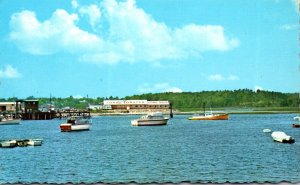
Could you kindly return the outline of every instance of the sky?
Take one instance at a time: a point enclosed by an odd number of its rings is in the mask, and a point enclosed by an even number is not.
[[[214,90],[258,89],[281,92],[299,92],[299,45],[299,1],[295,0],[153,0],[71,0],[67,1],[55,0],[0,0],[0,98],[6,98],[13,97],[24,98],[31,96],[38,97],[95,97],[105,97],[114,96],[123,97],[136,94],[168,92],[194,92]]]

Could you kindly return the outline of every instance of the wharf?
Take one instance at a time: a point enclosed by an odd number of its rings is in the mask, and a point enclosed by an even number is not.
[[[73,111],[53,111],[43,112],[39,111],[27,112],[11,113],[7,114],[3,113],[4,115],[8,115],[13,118],[20,118],[23,120],[49,120],[57,118],[63,118],[71,116],[78,116],[89,117],[91,116],[90,111],[84,110],[77,110]]]

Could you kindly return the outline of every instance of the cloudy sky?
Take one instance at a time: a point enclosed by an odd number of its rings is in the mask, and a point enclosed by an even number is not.
[[[113,0],[71,0],[67,1],[55,0],[5,0],[1,0],[0,8],[0,97],[14,97],[25,98],[29,96],[42,97],[47,97],[51,95],[57,97],[80,96],[98,97],[117,96],[122,97],[135,94],[163,92],[191,92],[207,90],[231,90],[244,88],[286,92],[299,92],[299,45],[298,4],[297,0],[174,0],[125,0],[121,1]]]

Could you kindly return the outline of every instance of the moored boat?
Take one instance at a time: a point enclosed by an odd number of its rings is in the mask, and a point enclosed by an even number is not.
[[[274,141],[280,142],[283,143],[294,143],[295,141],[296,140],[292,137],[281,131],[274,131],[271,135]]]
[[[1,118],[0,116],[0,125],[11,125],[20,124],[20,121],[22,120],[18,119],[6,118],[2,116]]]
[[[0,143],[1,147],[5,148],[9,148],[14,147],[17,145],[17,141],[15,140],[8,140],[4,141],[1,141]]]
[[[62,132],[80,131],[85,131],[90,129],[91,125],[91,123],[90,119],[82,117],[83,116],[73,116],[68,118],[66,123],[64,123],[60,124],[61,133]]]
[[[295,115],[294,120],[296,120],[300,121],[300,116],[296,116]]]
[[[200,115],[192,115],[194,116],[187,118],[190,120],[228,120],[229,116],[228,113],[213,113],[212,111],[208,112],[205,109],[205,102],[203,107],[204,109],[204,114]]]
[[[164,115],[160,112],[156,112],[154,113],[150,113],[141,117],[138,119],[132,120],[131,123],[132,126],[156,126],[167,125],[167,123],[169,119],[168,117],[164,117]]]
[[[27,141],[27,145],[30,146],[41,146],[43,141],[42,139],[30,139]]]
[[[204,115],[195,115],[191,117],[187,118],[190,120],[228,120],[229,116],[227,113],[221,114],[217,114],[209,113],[205,112]]]
[[[300,124],[294,123],[296,124],[292,124],[292,127],[295,128],[300,128]]]
[[[269,133],[273,130],[269,129],[263,129],[263,132],[265,133]]]

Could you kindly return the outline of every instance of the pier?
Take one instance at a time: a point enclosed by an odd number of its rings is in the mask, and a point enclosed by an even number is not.
[[[43,111],[39,110],[39,101],[37,100],[17,100],[16,103],[16,110],[14,113],[10,113],[11,116],[15,118],[20,118],[23,120],[50,120],[56,118],[63,118],[71,116],[77,116],[90,117],[90,111],[88,110],[61,110],[49,109],[45,111]]]

